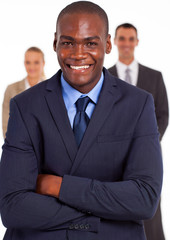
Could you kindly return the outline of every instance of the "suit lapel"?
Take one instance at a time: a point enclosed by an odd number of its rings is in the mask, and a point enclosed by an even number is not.
[[[113,75],[117,77],[118,77],[118,75],[116,65],[115,65],[107,70]]]
[[[135,85],[139,88],[143,88],[143,83],[142,85],[143,81],[142,73],[143,75],[142,70],[142,66],[143,65],[139,64],[139,71],[138,76],[137,85]]]
[[[76,170],[81,162],[82,162],[85,155],[88,151],[89,149],[92,145],[95,140],[96,142],[96,137],[101,128],[111,111],[113,107],[113,106],[121,96],[121,94],[117,86],[115,79],[108,71],[104,70],[105,79],[104,82],[102,90],[97,104],[94,111],[91,119],[87,128],[81,144],[72,167],[70,174],[73,174]]]
[[[61,90],[60,81],[61,71],[60,71],[50,79],[47,84],[47,92],[45,96],[49,109],[54,120],[58,130],[63,140],[63,142],[67,150],[69,156],[72,162],[74,161],[77,151],[77,147],[72,129],[70,125],[70,124],[65,106],[62,95]]]
[[[91,146],[96,139],[96,137],[102,126],[109,115],[114,105],[121,96],[121,94],[118,88],[114,77],[104,69],[105,80],[103,86],[98,102],[96,106],[89,124],[84,136],[81,144],[79,150],[77,147],[74,136],[68,117],[61,91],[60,81],[61,71],[60,71],[50,79],[47,83],[47,93],[45,94],[45,98],[51,114],[65,146],[71,161],[73,162],[70,174],[73,174],[79,166]]]

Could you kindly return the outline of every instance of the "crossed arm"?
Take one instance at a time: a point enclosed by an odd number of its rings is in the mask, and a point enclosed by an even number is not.
[[[136,132],[128,159],[128,163],[125,169],[121,182],[103,182],[92,179],[67,175],[61,177],[50,175],[38,175],[37,160],[27,130],[23,121],[19,110],[14,101],[12,101],[11,115],[8,128],[7,140],[4,146],[2,160],[0,170],[0,206],[2,219],[6,227],[11,228],[31,228],[49,230],[67,228],[70,222],[80,220],[85,217],[90,219],[92,216],[97,219],[102,218],[109,220],[139,220],[151,217],[154,213],[158,201],[161,188],[162,174],[162,165],[158,137],[155,131],[156,123],[153,119],[153,112],[150,114],[153,104],[150,97],[138,122],[138,128]],[[141,131],[148,132],[147,125],[142,123],[147,121],[153,124],[153,134],[149,135],[141,135]],[[21,134],[16,136],[16,131]]]

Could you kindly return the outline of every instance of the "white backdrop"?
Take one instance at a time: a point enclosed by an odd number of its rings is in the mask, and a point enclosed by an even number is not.
[[[60,1],[56,0],[1,0],[0,5],[0,92],[0,113],[2,109],[3,94],[7,85],[13,82],[20,80],[26,75],[23,63],[24,53],[27,48],[31,46],[38,46],[44,51],[46,63],[45,72],[47,77],[52,76],[59,68],[55,53],[52,48],[53,38],[57,16],[61,9],[73,1],[64,0]],[[115,1],[105,0],[95,0],[94,2],[103,7],[108,14],[110,23],[110,32],[113,38],[115,29],[117,25],[125,22],[129,22],[135,25],[138,29],[140,42],[136,52],[136,58],[140,63],[155,69],[162,71],[169,97],[170,95],[170,64],[169,60],[170,50],[170,17],[169,13],[170,5],[169,0],[144,0],[140,1],[132,0],[119,0]],[[170,230],[169,226],[170,210],[170,189],[167,184],[170,183],[170,163],[169,159],[170,153],[170,148],[168,144],[170,143],[170,130],[168,128],[162,142],[164,169],[164,181],[162,193],[162,206],[163,224],[166,236],[166,240],[170,240]],[[117,49],[113,46],[111,54],[106,56],[105,61],[105,67],[110,67],[117,61]],[[0,240],[2,240],[5,229],[0,222]],[[0,120],[0,145],[3,145],[2,130],[2,125]]]

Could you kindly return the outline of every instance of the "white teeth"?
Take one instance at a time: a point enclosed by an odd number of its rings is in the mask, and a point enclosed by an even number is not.
[[[87,69],[91,66],[90,65],[78,66],[74,66],[70,65],[70,68],[73,69],[77,70],[82,69]]]

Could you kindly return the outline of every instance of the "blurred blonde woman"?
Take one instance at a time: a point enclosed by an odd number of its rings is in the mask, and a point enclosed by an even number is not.
[[[4,139],[7,129],[7,127],[9,115],[9,105],[10,99],[18,94],[31,87],[44,80],[45,80],[44,68],[45,62],[44,58],[44,54],[41,49],[40,49],[36,47],[30,47],[25,53],[24,63],[27,74],[25,78],[20,81],[14,83],[7,86],[4,96],[2,112],[2,123],[3,133]]]

